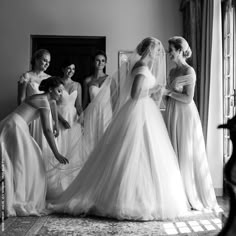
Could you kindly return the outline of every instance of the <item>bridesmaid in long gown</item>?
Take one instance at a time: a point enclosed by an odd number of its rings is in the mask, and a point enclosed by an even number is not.
[[[160,41],[152,37],[148,37],[141,42],[137,48],[137,55],[133,57],[130,62],[131,67],[127,76],[120,79],[124,81],[124,86],[120,91],[120,98],[125,102],[113,117],[112,121],[82,169],[76,178],[63,194],[56,200],[48,205],[48,208],[55,212],[60,212],[74,215],[87,214],[92,214],[120,219],[139,220],[153,220],[172,219],[186,213],[188,207],[179,169],[176,156],[173,149],[160,111],[155,102],[150,97],[150,91],[156,87],[160,87],[164,86],[163,79],[166,68],[160,62],[165,62],[165,51]],[[158,74],[156,74],[153,68],[158,68]]]
[[[112,117],[111,94],[111,87],[112,85],[110,76],[104,73],[104,70],[107,62],[107,58],[106,54],[102,51],[97,51],[95,55],[94,64],[94,71],[92,75],[86,78],[84,83],[83,90],[83,94],[84,94],[83,98],[84,118],[84,128],[85,132],[84,136],[86,145],[87,153],[90,153],[97,144],[103,134],[108,126],[110,121]]]
[[[53,103],[56,106],[55,100],[59,99],[63,90],[63,86],[61,82],[52,77],[42,81],[39,87],[40,91],[45,92],[38,95],[33,95],[27,98],[10,114],[6,118],[0,122],[0,154],[4,164],[3,169],[5,184],[6,216],[16,216],[39,215],[43,213],[45,208],[46,186],[46,174],[42,156],[42,151],[39,146],[30,134],[28,124],[34,120],[40,118],[44,134],[54,154],[54,158],[61,163],[65,164],[69,161],[59,153],[55,144],[54,136],[49,124],[50,108],[49,103]]]
[[[43,92],[39,90],[39,86],[42,80],[46,79],[51,76],[44,72],[48,69],[48,68],[50,64],[51,56],[49,51],[45,49],[38,49],[33,55],[31,59],[31,64],[32,68],[30,71],[26,72],[22,75],[21,76],[18,82],[18,105],[22,103],[26,98],[32,95],[41,93]],[[39,145],[41,149],[45,152],[45,156],[49,155],[48,154],[48,150],[50,154],[50,149],[44,136],[43,133],[40,119],[35,119],[30,125],[30,132],[33,137]],[[50,117],[50,122],[52,126],[52,120]]]
[[[176,36],[169,39],[169,52],[170,58],[177,66],[170,71],[166,93],[167,99],[165,119],[170,138],[175,151],[177,155],[188,201],[193,209],[200,210],[204,208],[214,209],[218,208],[217,202],[213,186],[206,153],[204,140],[200,118],[195,104],[193,99],[196,80],[196,75],[194,69],[185,60],[190,57],[192,52],[186,40],[181,37]]]
[[[58,166],[58,164],[53,156],[46,158],[47,174],[48,187],[47,188],[47,199],[50,200],[57,198],[69,185],[77,175],[83,165],[85,161],[87,156],[84,149],[82,132],[82,128],[80,123],[81,119],[82,112],[81,85],[71,79],[75,72],[76,67],[74,62],[70,60],[65,60],[62,65],[63,77],[61,78],[64,85],[64,89],[60,100],[57,107],[58,108],[59,128],[59,134],[57,138],[57,142],[59,151],[68,158],[69,164],[65,166]]]

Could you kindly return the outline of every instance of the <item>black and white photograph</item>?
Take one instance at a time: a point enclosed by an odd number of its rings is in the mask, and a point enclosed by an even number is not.
[[[1,212],[0,235],[7,236],[165,236],[173,235],[188,236],[236,236],[236,0],[26,0],[0,0],[0,46],[1,56],[0,117],[0,180]]]

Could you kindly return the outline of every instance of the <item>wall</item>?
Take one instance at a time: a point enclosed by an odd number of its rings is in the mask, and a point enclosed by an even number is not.
[[[25,71],[29,69],[31,50],[31,46],[30,35],[57,35],[80,36],[107,36],[107,42],[106,49],[108,56],[107,74],[111,74],[117,69],[117,56],[118,50],[132,50],[143,37],[152,36],[159,38],[163,43],[166,49],[168,38],[174,35],[182,35],[182,16],[179,10],[180,0],[39,0],[23,0],[19,1],[11,0],[1,0],[0,5],[0,32],[1,72],[0,77],[1,81],[0,92],[0,120],[16,107],[17,83],[18,77]],[[222,180],[213,178],[215,188],[221,188],[222,184]],[[219,169],[217,163],[210,161],[211,166],[211,170]],[[213,171],[212,176],[214,177],[219,171]]]
[[[182,16],[179,10],[180,0],[39,0],[23,0],[19,1],[11,0],[1,0],[0,7],[0,31],[1,73],[0,78],[2,83],[0,87],[0,120],[16,107],[17,84],[18,77],[29,68],[30,63],[31,47],[30,35],[57,35],[80,36],[107,36],[107,50],[108,58],[107,73],[111,74],[117,69],[117,56],[118,50],[133,49],[141,39],[147,36],[153,36],[159,38],[167,48],[167,39],[172,36],[182,34]]]

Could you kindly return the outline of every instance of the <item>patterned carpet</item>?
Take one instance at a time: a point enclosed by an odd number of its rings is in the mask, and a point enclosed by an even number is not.
[[[139,236],[150,235],[154,236],[169,235],[180,235],[184,236],[191,235],[196,236],[205,235],[214,236],[218,234],[222,226],[221,218],[221,214],[209,213],[202,213],[193,211],[190,216],[182,218],[178,218],[175,222],[159,221],[142,222],[118,221],[104,218],[88,217],[83,218],[58,215],[53,215],[41,217],[14,217],[6,219],[2,224],[1,227],[0,235],[9,236],[60,236],[89,236],[93,235],[100,236],[111,235],[130,236]]]

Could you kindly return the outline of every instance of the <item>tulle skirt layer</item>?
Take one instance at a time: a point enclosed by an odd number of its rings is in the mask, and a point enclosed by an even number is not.
[[[208,208],[212,209],[218,207],[208,164],[204,140],[200,118],[195,104],[193,101],[189,104],[184,104],[169,98],[166,109],[166,123],[170,138],[178,158],[185,189],[189,202],[194,209],[200,210],[204,208]]]
[[[40,215],[45,207],[46,185],[46,173],[42,158],[42,153],[38,145],[29,133],[29,128],[25,121],[17,113],[12,113],[3,120],[0,124],[0,149],[4,164],[4,171],[6,196],[5,196],[7,216],[13,216]]]
[[[64,105],[59,107],[58,110],[65,120],[67,120],[71,127],[70,129],[65,129],[60,123],[59,130],[59,135],[56,140],[59,152],[63,155],[69,160],[69,164],[63,165],[58,162],[53,155],[48,156],[46,160],[47,176],[48,185],[47,192],[47,199],[49,200],[56,199],[71,183],[78,174],[87,159],[88,155],[85,148],[81,125],[79,122],[76,110],[73,104],[71,105]]]
[[[123,107],[109,126],[104,135],[92,153],[77,177],[68,189],[64,192],[60,198],[49,205],[49,208],[56,212],[61,212],[74,215],[85,214],[93,214],[103,216],[113,217],[119,219],[144,220],[158,220],[177,217],[187,211],[188,206],[183,187],[180,173],[176,157],[170,142],[166,128],[161,114],[153,101],[149,98],[145,98],[137,101],[129,100]]]
[[[110,122],[112,117],[112,110],[110,101],[105,97],[105,98],[101,97],[99,101],[96,96],[94,99],[85,110],[84,125],[84,131],[85,129],[84,137],[86,148],[88,153],[90,154],[93,149],[98,143],[100,139],[104,133]]]

